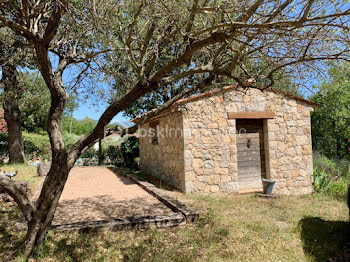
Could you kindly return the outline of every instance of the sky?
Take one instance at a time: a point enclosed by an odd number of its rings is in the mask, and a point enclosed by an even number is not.
[[[79,85],[81,89],[77,92],[81,94],[77,96],[79,97],[78,101],[79,106],[73,113],[73,117],[79,120],[88,117],[98,121],[100,117],[104,111],[109,105],[105,102],[106,96],[100,94],[103,93],[108,94],[108,90],[112,87],[105,80],[104,82],[103,74],[95,74],[90,77],[83,78]],[[81,71],[81,67],[73,65],[66,69],[63,75],[63,81],[64,85],[68,87],[67,90],[70,90],[70,86],[75,83],[77,75],[79,75]],[[130,118],[124,117],[122,112],[115,116],[111,122],[117,124],[122,125],[128,127],[133,125]],[[54,68],[57,67],[57,59],[54,55],[50,55],[54,65]],[[94,92],[93,94],[90,92]]]
[[[94,103],[90,100],[92,99],[88,99],[85,103],[80,103],[78,109],[73,113],[73,117],[74,117],[80,120],[86,117],[93,118],[91,119],[97,120],[99,119],[103,112],[107,107],[108,105],[105,103],[100,103],[97,105],[93,105]],[[127,126],[131,126],[133,124],[129,121],[130,119],[123,116],[123,113],[119,113],[113,118],[112,123],[122,124]]]

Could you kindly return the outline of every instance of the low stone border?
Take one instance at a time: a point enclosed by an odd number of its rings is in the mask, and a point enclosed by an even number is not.
[[[162,190],[158,189],[155,185],[152,184],[142,180],[129,171],[122,169],[118,169],[118,171],[122,172],[122,174],[130,179],[156,198],[176,213],[182,213],[186,220],[186,222],[193,222],[198,219],[199,215],[197,212],[189,208],[182,203],[175,199],[165,194]]]
[[[106,228],[111,230],[132,229],[132,228],[145,229],[149,227],[154,227],[158,228],[165,227],[172,227],[186,224],[186,220],[184,216],[180,213],[177,213],[169,215],[147,216],[143,216],[126,218],[117,218],[97,221],[79,222],[67,224],[53,225],[48,229],[58,231],[73,231],[77,230],[82,231],[86,231]]]
[[[280,195],[271,194],[257,193],[256,192],[255,196],[260,198],[275,199],[279,199],[280,197]]]

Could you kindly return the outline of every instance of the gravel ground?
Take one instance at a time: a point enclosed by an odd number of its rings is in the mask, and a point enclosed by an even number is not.
[[[117,218],[136,216],[144,216],[153,215],[172,214],[171,210],[129,179],[113,171],[106,167],[76,167],[72,169],[57,208],[53,224],[64,224],[78,222],[102,220],[119,217]]]

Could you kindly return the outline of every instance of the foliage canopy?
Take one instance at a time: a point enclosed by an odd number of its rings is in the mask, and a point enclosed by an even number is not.
[[[318,88],[320,90],[310,99],[323,106],[319,108],[316,108],[312,115],[312,136],[314,149],[331,158],[341,159],[346,157],[350,159],[350,145],[349,141],[350,137],[350,63],[333,64],[329,69],[330,80],[321,84]]]

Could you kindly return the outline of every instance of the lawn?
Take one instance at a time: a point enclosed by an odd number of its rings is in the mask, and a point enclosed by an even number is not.
[[[245,195],[213,195],[209,196],[195,195],[178,196],[201,213],[200,219],[194,224],[174,228],[122,231],[77,232],[61,233],[49,232],[44,248],[33,261],[167,261],[299,261],[326,261],[335,256],[340,250],[348,234],[347,227],[348,211],[345,201],[319,194],[304,196],[284,196],[279,199],[260,199],[251,194]],[[4,261],[6,256],[23,235],[9,229],[10,222],[19,215],[15,207],[0,206],[0,261]],[[21,261],[21,257],[17,257],[17,261]]]
[[[38,167],[21,164],[13,164],[9,165],[2,165],[0,166],[0,170],[3,171],[11,172],[18,171],[17,175],[12,179],[15,180],[26,180],[32,189],[32,192],[36,192],[34,191],[37,190],[38,185],[40,182],[41,178],[37,174],[37,168]]]

